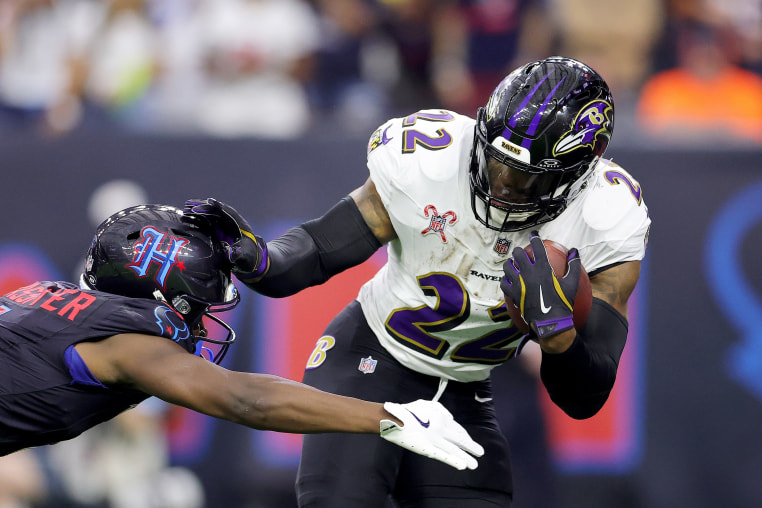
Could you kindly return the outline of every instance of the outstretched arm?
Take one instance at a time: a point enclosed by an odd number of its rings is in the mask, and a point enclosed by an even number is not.
[[[200,357],[189,354],[172,342],[161,338],[139,334],[122,334],[97,342],[79,343],[76,348],[94,376],[106,385],[124,385],[181,406],[212,416],[257,429],[299,433],[322,431],[361,432],[378,432],[378,421],[386,416],[381,405],[327,394],[293,381],[270,375],[230,371]]]
[[[387,403],[387,410],[383,404],[331,394],[294,381],[271,375],[230,371],[200,357],[189,354],[176,344],[163,338],[139,334],[121,334],[96,342],[80,343],[75,347],[93,375],[104,384],[126,386],[205,414],[257,429],[296,433],[339,432],[380,434],[383,438],[417,453],[445,462],[459,469],[476,467],[476,460],[468,454],[479,456],[484,452],[441,405],[424,401],[401,405]],[[408,416],[411,410],[432,424],[425,428]]]
[[[384,243],[394,237],[394,230],[372,182],[368,180],[365,184],[340,201],[321,217],[290,229],[280,237],[265,243],[251,232],[250,226],[233,208],[210,198],[186,201],[186,213],[208,221],[219,233],[220,240],[230,244],[230,258],[237,278],[259,293],[273,297],[287,297],[308,287],[324,283],[334,275],[365,261]]]

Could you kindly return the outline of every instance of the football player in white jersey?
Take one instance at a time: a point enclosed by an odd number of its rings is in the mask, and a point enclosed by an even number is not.
[[[306,435],[296,486],[300,507],[384,507],[388,496],[400,507],[510,507],[513,492],[508,445],[500,433],[491,396],[490,370],[517,356],[527,339],[538,341],[542,352],[541,378],[553,402],[575,419],[589,418],[600,410],[612,389],[627,334],[627,302],[637,282],[651,224],[639,184],[627,171],[602,157],[613,132],[614,108],[609,86],[593,69],[573,59],[553,57],[521,66],[502,81],[474,119],[444,110],[427,110],[387,121],[372,135],[368,147],[369,179],[321,217],[289,230],[281,237],[264,243],[234,209],[213,199],[187,201],[187,210],[209,218],[230,245],[229,255],[239,279],[261,294],[283,298],[364,261],[385,244],[389,261],[360,291],[359,296],[332,320],[308,361],[303,382],[327,391],[366,399],[406,402],[421,398],[439,400],[486,450],[477,470],[458,471],[363,435]],[[581,263],[590,276],[594,300],[587,322],[578,331],[571,320]],[[552,273],[541,239],[554,240],[570,249],[567,275]],[[532,326],[528,335],[521,333],[507,315],[506,295],[514,302],[524,298],[523,318]],[[531,243],[539,262],[530,264],[522,248]]]

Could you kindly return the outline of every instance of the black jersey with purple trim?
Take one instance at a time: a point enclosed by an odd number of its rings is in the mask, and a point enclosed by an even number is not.
[[[149,396],[142,392],[103,385],[91,376],[71,346],[82,341],[98,341],[121,333],[135,333],[159,336],[172,340],[191,353],[197,350],[190,331],[182,318],[166,305],[158,301],[131,298],[90,290],[82,290],[70,282],[35,282],[0,298],[0,457],[22,448],[49,444],[71,438],[135,405]]]

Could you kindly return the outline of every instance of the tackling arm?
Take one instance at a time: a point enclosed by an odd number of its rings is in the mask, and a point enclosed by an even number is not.
[[[393,443],[420,454],[446,463],[458,469],[476,469],[477,463],[472,455],[482,456],[483,450],[438,402],[420,400],[406,404],[382,404],[328,393],[294,381],[271,375],[231,371],[188,353],[176,344],[163,338],[138,334],[121,334],[96,342],[79,343],[76,348],[91,373],[104,384],[126,386],[198,412],[257,429],[296,433],[339,432],[376,434]]]
[[[191,355],[171,341],[153,336],[138,334],[122,334],[97,342],[80,343],[75,347],[93,375],[106,385],[123,385],[204,414],[257,429],[301,433],[335,431],[359,433],[378,432],[378,421],[387,416],[380,404],[331,395],[297,382],[270,375],[230,371],[198,356]]]

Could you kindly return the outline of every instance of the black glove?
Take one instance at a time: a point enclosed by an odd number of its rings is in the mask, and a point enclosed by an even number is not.
[[[211,226],[213,237],[222,244],[232,265],[232,270],[241,281],[246,282],[260,276],[266,271],[268,262],[267,246],[261,237],[253,234],[247,221],[232,207],[212,198],[205,199],[192,199],[185,202],[184,212],[190,216],[205,219]]]
[[[568,271],[562,278],[558,278],[550,265],[545,247],[537,232],[533,231],[530,236],[530,243],[536,262],[531,261],[527,252],[519,247],[513,249],[512,256],[502,265],[505,275],[501,280],[501,289],[508,298],[519,306],[522,316],[539,338],[546,338],[574,327],[573,310],[581,272],[581,262],[576,248],[570,249],[567,257]]]

